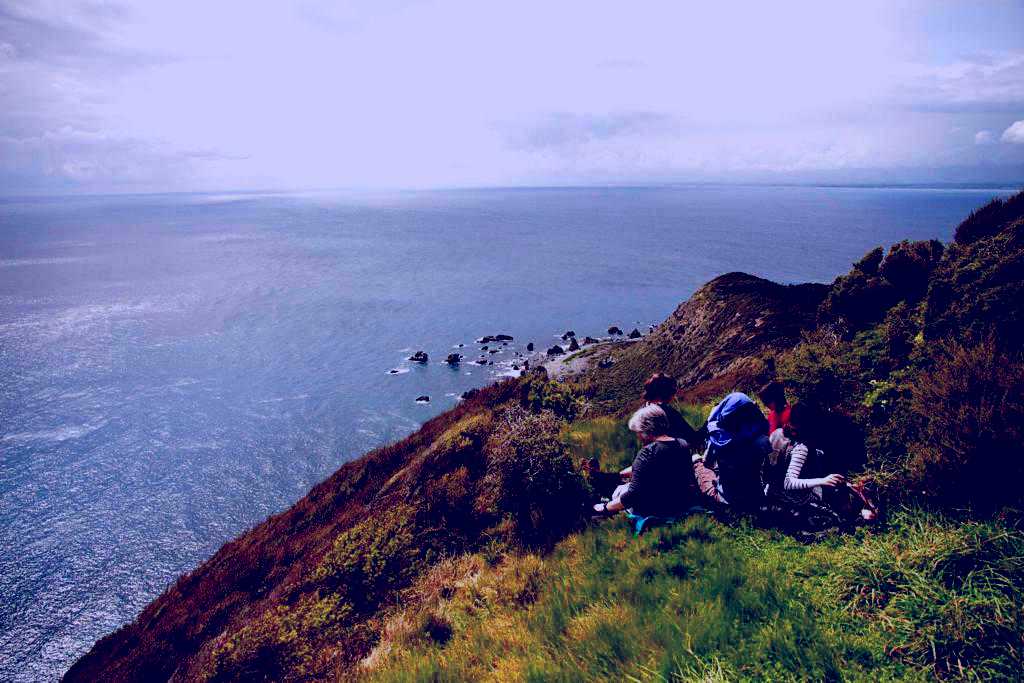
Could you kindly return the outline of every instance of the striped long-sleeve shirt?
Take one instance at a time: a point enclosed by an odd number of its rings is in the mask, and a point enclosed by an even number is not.
[[[790,459],[784,481],[784,489],[789,490],[804,490],[824,485],[825,478],[821,477],[817,478],[799,478],[809,453],[807,445],[802,443],[795,443],[790,450]]]

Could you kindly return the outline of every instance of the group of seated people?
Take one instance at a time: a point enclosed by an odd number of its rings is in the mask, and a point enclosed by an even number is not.
[[[771,511],[798,519],[812,509],[837,522],[872,521],[877,513],[859,489],[848,485],[835,460],[826,457],[822,415],[806,403],[788,404],[782,383],[770,381],[758,394],[768,411],[767,417],[750,397],[737,391],[728,395],[711,411],[705,425],[695,430],[671,404],[678,390],[674,378],[657,373],[645,383],[644,398],[646,404],[631,416],[628,425],[642,445],[631,466],[616,474],[600,472],[595,461],[587,463],[592,485],[603,500],[593,506],[596,513],[605,515],[627,510],[640,532],[646,520],[673,520],[697,510],[729,509],[758,515]]]

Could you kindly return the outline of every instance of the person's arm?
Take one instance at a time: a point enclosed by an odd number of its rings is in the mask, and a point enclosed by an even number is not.
[[[634,504],[636,495],[638,490],[642,490],[644,477],[644,473],[647,463],[647,456],[646,451],[642,449],[637,455],[631,468],[629,468],[632,473],[627,489],[619,498],[608,503],[604,507],[604,511],[611,512],[617,512],[632,506]]]
[[[798,443],[792,449],[784,483],[784,490],[804,490],[820,486],[838,486],[846,480],[840,474],[832,474],[826,477],[801,479],[800,475],[808,454],[808,447],[802,443]]]

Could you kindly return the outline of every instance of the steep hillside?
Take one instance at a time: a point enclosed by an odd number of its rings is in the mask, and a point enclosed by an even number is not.
[[[734,272],[719,276],[702,287],[676,309],[671,316],[640,341],[614,350],[611,355],[612,364],[606,368],[595,367],[588,373],[590,398],[602,408],[621,409],[623,404],[635,400],[644,381],[655,371],[670,373],[693,395],[700,393],[702,399],[717,390],[756,383],[757,378],[771,371],[764,360],[796,344],[804,332],[814,328],[818,309],[830,289],[827,285],[807,284],[785,286],[747,274]]]
[[[1023,194],[994,203],[967,220],[948,249],[934,242],[904,243],[873,251],[831,285],[784,286],[734,272],[708,283],[644,340],[611,349],[612,363],[566,382],[551,382],[539,373],[491,386],[402,440],[349,463],[291,508],[233,540],[147,607],[136,621],[103,639],[66,674],[67,681],[436,680],[623,680],[904,680],[1005,678],[1024,666],[1024,568],[1020,510],[1024,505],[1024,370],[1018,336],[1024,308]],[[584,531],[587,485],[575,463],[596,456],[609,469],[628,463],[635,445],[617,415],[634,402],[643,379],[656,369],[681,377],[690,416],[703,415],[718,395],[777,375],[797,397],[851,421],[868,439],[867,469],[862,473],[898,511],[892,526],[807,548],[769,530],[699,518],[635,542],[618,521]]]

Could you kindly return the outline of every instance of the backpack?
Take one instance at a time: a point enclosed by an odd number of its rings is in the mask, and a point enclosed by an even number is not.
[[[739,391],[728,395],[710,412],[707,424],[708,442],[705,458],[707,466],[717,469],[724,497],[731,505],[742,508],[755,508],[761,503],[763,496],[763,485],[761,479],[761,467],[770,449],[767,434],[768,423],[760,410],[749,397]]]

